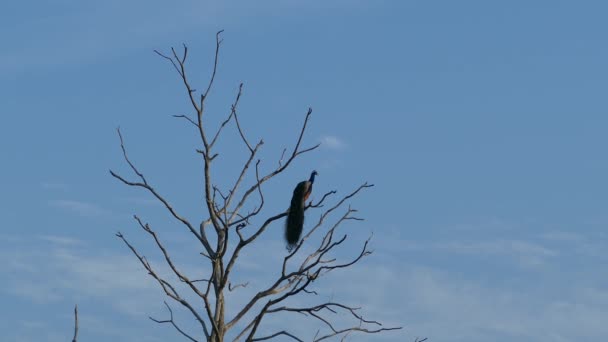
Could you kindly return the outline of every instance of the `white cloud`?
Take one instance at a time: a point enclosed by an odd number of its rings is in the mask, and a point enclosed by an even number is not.
[[[17,243],[0,242],[0,259],[4,261],[0,266],[0,277],[3,281],[0,285],[0,293],[21,297],[37,304],[59,303],[65,301],[77,300],[81,298],[100,301],[118,312],[132,316],[144,317],[157,309],[165,298],[160,288],[153,278],[149,276],[135,256],[128,252],[120,253],[97,249],[93,249],[83,241],[62,236],[46,236],[31,238],[23,238]],[[178,291],[186,292],[162,260],[148,256],[148,260],[160,276],[174,283]],[[191,264],[180,267],[186,274],[195,275],[201,272],[201,266]],[[51,242],[41,244],[40,241]]]
[[[65,236],[47,235],[38,235],[37,238],[44,241],[52,243],[58,245],[78,245],[83,244],[83,241],[73,238]]]
[[[608,314],[608,291],[595,289],[586,285],[570,283],[560,284],[559,296],[553,296],[548,289],[555,289],[555,284],[547,283],[540,278],[530,277],[528,286],[497,285],[491,281],[464,277],[456,271],[397,263],[380,266],[375,264],[335,274],[332,280],[338,295],[357,305],[361,305],[366,318],[377,319],[385,323],[406,326],[404,332],[359,339],[372,341],[412,340],[416,336],[429,337],[429,341],[552,341],[599,340],[608,335],[608,326],[601,323]]]
[[[548,234],[548,240],[538,239],[538,232],[532,232],[530,238],[520,236],[516,239],[494,238],[461,240],[432,240],[422,241],[401,239],[400,231],[394,234],[390,230],[373,241],[377,253],[368,260],[380,260],[334,276],[332,280],[338,294],[363,307],[370,318],[386,322],[396,321],[407,328],[399,338],[393,336],[380,336],[373,341],[412,340],[416,336],[429,337],[429,341],[556,341],[601,340],[608,335],[608,328],[602,322],[608,314],[608,289],[603,282],[607,272],[589,265],[597,264],[597,258],[588,254],[576,253],[576,260],[572,260],[577,250],[587,245],[587,238],[565,234]],[[564,247],[550,242],[554,239],[570,242]],[[509,267],[504,261],[522,266],[518,268]],[[606,238],[595,244],[605,246]]]
[[[597,262],[608,259],[608,257],[605,252],[608,247],[608,238],[602,231],[589,231],[585,232],[581,231],[577,233],[565,231],[551,231],[540,234],[539,237],[544,243],[559,247],[567,252],[569,257],[576,257],[591,258]]]
[[[157,300],[162,299],[159,292],[145,272],[128,256],[87,257],[82,255],[73,255],[63,249],[47,255],[44,268],[37,267],[33,272],[23,272],[11,275],[4,291],[30,300],[36,303],[45,303],[81,297],[89,299],[101,299],[107,304],[120,312],[132,315],[140,315],[157,307]],[[37,258],[30,258],[29,262],[34,263]]]
[[[29,70],[36,67],[53,68],[77,64],[89,63],[119,56],[133,50],[156,45],[158,41],[167,41],[171,35],[180,32],[186,32],[196,27],[211,26],[216,22],[219,8],[223,8],[208,1],[186,0],[177,7],[165,2],[136,0],[127,2],[115,0],[108,0],[96,3],[82,2],[62,6],[60,11],[51,16],[47,13],[59,10],[42,5],[31,9],[20,22],[15,23],[14,32],[20,32],[19,39],[7,36],[8,41],[15,40],[0,58],[0,72],[11,72]]]
[[[432,242],[424,241],[402,240],[399,249],[404,250],[418,252],[443,253],[467,255],[476,256],[485,258],[490,257],[499,257],[506,258],[515,262],[524,267],[534,267],[543,265],[547,259],[555,257],[560,254],[556,251],[536,243],[520,240],[497,239],[493,240],[449,241],[434,241]]]
[[[53,200],[48,203],[52,206],[60,208],[71,211],[85,217],[101,216],[108,212],[102,208],[98,205],[86,202],[73,200]]]
[[[329,149],[336,150],[341,150],[345,148],[347,146],[345,142],[339,138],[335,136],[328,135],[320,138],[321,146]]]
[[[127,197],[121,199],[122,201],[137,205],[146,206],[162,206],[162,204],[158,199],[154,198],[133,197]]]
[[[66,190],[68,189],[68,185],[64,183],[56,182],[42,182],[41,185],[44,189],[53,190]]]
[[[540,235],[541,238],[547,240],[551,241],[572,242],[576,243],[585,240],[585,238],[583,235],[571,232],[557,231],[547,232]]]
[[[278,13],[296,15],[300,14],[302,9],[339,10],[343,5],[352,8],[353,4],[344,0],[325,1],[289,2],[274,0],[260,1],[253,3],[245,1],[234,1],[186,0],[180,2],[180,6],[174,6],[172,2],[141,0],[126,1],[112,0],[95,2],[76,2],[60,6],[44,5],[14,9],[25,12],[15,14],[25,20],[15,21],[11,31],[19,34],[1,36],[7,43],[7,48],[0,57],[0,73],[27,71],[37,67],[54,68],[119,57],[137,49],[163,48],[167,44],[178,44],[193,31],[208,32],[210,39],[218,28],[224,28],[233,25],[244,25],[249,19],[259,21],[260,17],[272,16]]]
[[[464,272],[456,263],[444,268],[440,266],[422,266],[426,261],[424,256],[415,261],[406,261],[398,248],[404,248],[417,252],[430,248],[429,253],[437,255],[465,254],[482,260],[492,268],[493,256],[515,260],[522,255],[544,261],[564,257],[563,252],[528,240],[500,239],[483,241],[421,242],[392,239],[374,242],[376,254],[350,269],[334,272],[314,283],[319,295],[299,298],[305,303],[327,298],[361,307],[365,318],[379,320],[387,326],[403,325],[405,330],[378,335],[352,335],[351,339],[359,341],[410,341],[416,336],[429,337],[431,341],[553,341],[600,340],[608,334],[608,329],[603,322],[608,313],[608,289],[597,285],[604,274],[577,274],[576,279],[571,279],[568,267],[547,278],[545,272],[531,272],[524,270],[512,276],[493,279],[503,270]],[[42,249],[17,247],[0,249],[0,258],[8,261],[0,271],[2,278],[7,280],[0,287],[4,291],[11,285],[12,294],[38,301],[57,301],[72,297],[101,299],[118,312],[135,317],[153,316],[161,319],[166,313],[162,308],[163,293],[130,254],[88,250],[62,236],[45,236],[38,239],[53,242]],[[243,263],[235,269],[235,275],[251,282],[247,288],[228,293],[228,317],[232,315],[249,296],[277,274],[267,271],[278,266],[284,255],[283,245],[277,241],[260,241],[265,248],[252,248],[241,254]],[[277,328],[293,328],[304,335],[321,327],[314,321],[277,315],[266,322],[262,332],[270,332]],[[183,267],[188,274],[201,273],[201,265],[188,264]],[[151,258],[150,262],[164,274],[169,274],[161,266],[164,261]],[[334,315],[340,327],[349,324],[341,315]],[[41,258],[45,260],[45,267],[39,267]],[[32,239],[23,239],[22,243],[31,243]],[[515,282],[501,284],[502,279]],[[31,267],[16,267],[23,264]]]

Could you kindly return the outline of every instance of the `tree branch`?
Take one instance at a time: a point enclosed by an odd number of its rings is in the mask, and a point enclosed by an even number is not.
[[[142,229],[152,236],[156,243],[158,248],[160,249],[164,257],[166,262],[174,273],[178,278],[182,282],[188,285],[192,291],[204,301],[206,311],[209,318],[212,323],[213,321],[213,315],[211,309],[211,305],[207,295],[202,293],[196,286],[194,281],[192,281],[186,276],[181,272],[179,271],[172,261],[166,249],[159,239],[156,233],[150,228],[148,224],[144,224],[136,215],[134,217]],[[208,283],[212,280],[208,279],[203,279],[201,280],[196,280],[199,282],[204,280]]]
[[[169,323],[182,335],[188,339],[193,342],[199,342],[191,336],[182,330],[175,322],[173,316],[173,312],[169,305],[168,305],[166,301],[164,301],[164,303],[168,310],[170,314],[170,319],[166,320],[157,320],[150,316],[149,319],[157,323],[161,324],[165,323]]]
[[[222,123],[216,133],[210,144],[210,148],[212,148],[217,140],[224,127],[231,119],[231,118],[236,116],[236,109],[242,93],[243,83],[239,84],[239,89],[236,98],[234,102],[231,106],[230,114],[229,115]],[[238,120],[237,122],[237,128],[238,126]]]
[[[209,82],[207,88],[201,97],[201,107],[208,94],[212,87],[215,77],[216,74],[219,57],[220,46],[223,40],[220,37],[224,30],[221,30],[216,33],[216,45],[214,61],[213,69],[211,77]]]
[[[304,341],[295,336],[288,332],[283,330],[284,331],[281,331],[265,337],[255,338],[250,341],[259,341],[268,340],[274,338],[278,336],[283,335],[287,336],[295,340],[300,342],[304,342]]]
[[[78,313],[77,304],[74,309],[74,333],[73,337],[72,342],[77,342],[78,332],[79,327],[78,324]]]
[[[166,199],[162,196],[150,185],[148,183],[143,174],[135,166],[130,160],[127,154],[120,128],[116,128],[119,136],[121,148],[125,160],[133,171],[141,180],[141,182],[132,182],[127,180],[113,171],[109,170],[110,174],[115,178],[119,180],[123,183],[130,186],[143,188],[147,190],[158,200],[163,204],[173,217],[185,225],[188,229],[204,246],[209,255],[213,255],[214,253],[209,244],[207,239],[199,234],[194,228],[189,221],[179,215]]]
[[[192,313],[203,329],[206,337],[209,338],[209,333],[205,322],[199,314],[188,301],[180,297],[178,293],[174,287],[169,283],[165,280],[159,277],[158,275],[153,269],[149,263],[126,239],[120,232],[119,232],[115,235],[122,240],[137,258],[144,267],[150,276],[151,276],[156,280],[163,290],[167,296],[171,298],[185,307]],[[213,321],[210,322],[214,323]]]
[[[366,241],[363,249],[359,256],[349,263],[345,264],[331,265],[326,265],[322,258],[331,250],[345,240],[346,236],[337,242],[332,243],[333,232],[338,225],[349,218],[349,214],[353,212],[350,208],[347,212],[327,233],[321,246],[307,258],[301,266],[296,270],[288,273],[286,270],[288,260],[295,255],[304,242],[304,238],[293,251],[284,258],[281,276],[271,285],[264,290],[257,293],[237,314],[233,319],[226,324],[227,330],[232,327],[261,299],[268,296],[280,293],[295,285],[297,287],[302,276],[307,279],[303,286],[287,293],[277,301],[270,301],[274,304],[279,302],[290,296],[305,290],[308,285],[319,276],[322,271],[328,272],[334,269],[346,267],[358,262],[361,258],[369,254]],[[267,219],[260,229],[247,240],[241,239],[237,245],[229,263],[226,269],[228,274],[236,261],[238,254],[242,248],[256,239],[270,223],[281,218],[286,216],[286,213],[282,213]],[[353,197],[363,189],[372,186],[365,183],[354,191],[344,197],[335,205],[328,209],[322,214],[320,219],[315,228],[319,226],[328,215],[343,204],[346,200]],[[320,207],[325,199],[336,191],[333,191],[325,194],[321,200],[315,206]],[[312,203],[306,207],[314,207]],[[312,269],[319,266],[317,270]],[[312,257],[316,258],[311,262]]]
[[[230,225],[234,225],[239,224],[242,220],[233,221],[234,217],[240,210],[247,200],[248,197],[260,186],[265,182],[284,171],[298,155],[311,151],[319,147],[320,143],[314,146],[300,151],[300,146],[309,118],[312,113],[312,109],[310,107],[307,113],[303,124],[296,144],[290,157],[284,165],[280,166],[276,169],[268,174],[258,181],[247,190],[238,203],[231,216],[229,220]]]

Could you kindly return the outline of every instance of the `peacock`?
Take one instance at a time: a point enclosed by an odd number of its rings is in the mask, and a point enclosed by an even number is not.
[[[312,171],[309,180],[298,183],[294,190],[285,225],[285,237],[287,244],[287,249],[290,251],[296,246],[300,239],[303,230],[305,202],[311,194],[313,185],[317,171]]]

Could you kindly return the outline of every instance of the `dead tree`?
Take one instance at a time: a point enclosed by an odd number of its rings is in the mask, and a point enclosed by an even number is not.
[[[205,123],[205,102],[215,80],[221,43],[221,31],[216,34],[215,58],[210,80],[202,92],[194,90],[186,71],[187,45],[179,54],[173,47],[169,55],[154,51],[161,57],[167,60],[178,73],[193,111],[193,115],[175,115],[194,127],[201,144],[196,150],[203,164],[204,203],[207,215],[196,223],[184,217],[146,178],[129,157],[120,129],[118,134],[124,159],[133,173],[133,177],[125,177],[111,170],[111,175],[126,185],[143,189],[161,203],[171,216],[191,234],[209,265],[209,273],[205,279],[192,279],[174,262],[164,243],[150,225],[135,214],[134,219],[139,227],[151,237],[173,274],[197,299],[193,301],[179,292],[176,284],[161,276],[144,255],[121,233],[116,233],[169,298],[191,314],[200,326],[200,332],[187,332],[176,323],[170,306],[165,302],[169,315],[168,319],[150,319],[161,324],[171,324],[186,340],[220,342],[225,340],[229,331],[234,340],[258,341],[269,340],[280,336],[302,341],[289,327],[266,335],[260,335],[260,326],[268,315],[299,313],[318,321],[323,328],[318,330],[312,341],[321,341],[333,338],[344,338],[355,331],[372,334],[401,328],[383,326],[379,322],[365,319],[356,308],[339,302],[329,301],[313,306],[293,307],[286,304],[291,297],[302,295],[317,295],[309,286],[331,271],[350,267],[372,253],[368,246],[369,239],[364,242],[359,252],[349,260],[341,261],[329,255],[347,239],[347,235],[337,236],[336,227],[350,220],[361,220],[347,202],[373,184],[364,183],[343,197],[337,198],[336,191],[328,191],[316,202],[308,202],[305,207],[309,218],[315,211],[320,213],[319,217],[297,245],[284,257],[278,277],[269,284],[258,284],[261,290],[246,302],[233,316],[226,317],[225,296],[234,289],[245,284],[233,286],[230,280],[240,253],[251,245],[273,225],[282,225],[287,212],[277,212],[264,219],[258,217],[265,205],[263,185],[288,169],[294,160],[303,154],[315,150],[320,144],[303,148],[303,141],[312,110],[306,113],[295,145],[289,152],[285,148],[276,166],[262,175],[258,153],[263,145],[263,139],[253,144],[247,137],[238,117],[237,108],[243,87],[242,83],[225,119],[213,132]],[[222,190],[214,182],[211,176],[215,158],[219,155],[214,148],[226,125],[233,122],[239,137],[249,154],[231,188]],[[352,318],[351,326],[338,326],[329,316],[340,312]],[[302,256],[301,248],[316,233],[322,242],[311,251]],[[244,181],[249,172],[255,173],[255,179],[243,189]],[[253,210],[245,213],[244,206],[254,202]],[[325,223],[339,213],[330,226]],[[295,262],[295,254],[303,260]]]

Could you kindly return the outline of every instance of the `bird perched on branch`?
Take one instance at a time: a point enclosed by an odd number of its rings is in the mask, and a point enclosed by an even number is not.
[[[297,184],[293,192],[293,194],[285,225],[285,237],[287,244],[287,249],[290,250],[296,246],[300,238],[303,229],[304,219],[304,214],[305,202],[311,194],[313,185],[317,171],[312,171],[311,175],[308,181],[303,181]]]

